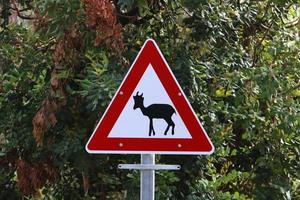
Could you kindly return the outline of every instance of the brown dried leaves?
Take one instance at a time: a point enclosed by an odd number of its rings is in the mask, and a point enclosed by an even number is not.
[[[43,144],[43,140],[44,132],[48,130],[49,128],[54,126],[57,122],[55,114],[57,111],[58,106],[56,102],[53,100],[45,99],[47,100],[44,100],[41,107],[38,111],[34,117],[32,121],[34,129],[33,130],[33,135],[36,141],[38,146],[42,146]]]
[[[57,66],[61,65],[63,61],[67,62],[71,62],[73,61],[72,56],[73,58],[73,53],[71,52],[75,51],[76,48],[80,47],[80,35],[76,29],[76,27],[74,26],[69,29],[69,30],[65,32],[64,36],[61,38],[59,40],[54,50],[53,57],[55,65],[56,66]]]
[[[66,94],[65,94],[63,85],[62,80],[58,79],[57,69],[54,69],[51,74],[51,79],[50,81],[51,85],[50,94],[50,98],[45,99],[42,103],[41,107],[38,111],[34,117],[32,121],[33,127],[33,135],[36,141],[38,146],[42,146],[43,144],[43,138],[44,134],[49,128],[53,127],[57,123],[56,114],[62,106],[66,105]]]
[[[66,62],[72,62],[68,60],[74,55],[70,52],[77,47],[79,42],[79,37],[80,37],[75,28],[73,28],[65,33],[64,37],[59,40],[55,47],[53,55],[53,59],[56,67],[52,70],[50,82],[51,86],[50,91],[50,96],[44,100],[40,108],[34,117],[32,121],[33,125],[33,135],[36,141],[38,146],[42,146],[43,144],[44,133],[52,127],[57,123],[56,114],[62,106],[66,105],[66,99],[67,99],[64,88],[64,84],[62,80],[58,76],[59,71],[62,67],[61,66]]]
[[[107,47],[112,49],[119,54],[123,51],[124,45],[122,39],[121,29],[122,29],[121,25],[117,22],[117,18],[115,12],[115,10],[112,4],[109,0],[84,0],[86,16],[85,23],[88,28],[92,28],[96,30],[96,36],[94,44],[97,46],[102,45],[100,44],[105,43]]]
[[[54,167],[51,159],[49,159],[32,163],[26,162],[26,161],[22,159],[18,159],[16,162],[17,174],[17,186],[24,195],[34,195],[38,194],[38,189],[42,188],[45,185],[48,180],[49,182],[50,183],[54,183],[58,178],[58,173],[56,169]]]
[[[47,13],[46,15],[41,15],[40,11],[36,9],[34,12],[35,17],[34,24],[36,29],[40,29],[39,28],[47,26],[48,21],[49,21]]]
[[[53,56],[55,67],[52,72],[50,81],[51,85],[50,93],[49,97],[44,100],[40,108],[37,112],[32,121],[33,125],[33,134],[38,146],[43,146],[43,141],[44,133],[57,123],[56,113],[60,110],[60,108],[66,104],[66,96],[63,81],[58,76],[58,70],[62,69],[65,64],[71,64],[72,67],[77,62],[81,47],[81,36],[75,24],[65,32],[63,37],[59,39],[54,49]],[[108,0],[83,0],[85,7],[86,18],[85,19],[85,25],[89,28],[94,29],[96,33],[96,37],[94,43],[97,46],[103,43],[110,49],[111,49],[118,54],[120,54],[124,48],[121,32],[122,26],[118,23],[113,4]],[[35,13],[43,23],[47,21],[47,16],[43,17],[37,12]]]

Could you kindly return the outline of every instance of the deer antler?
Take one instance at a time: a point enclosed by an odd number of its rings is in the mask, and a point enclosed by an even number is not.
[[[140,96],[139,94],[139,90],[136,94],[136,96],[142,97],[143,96],[143,92]]]

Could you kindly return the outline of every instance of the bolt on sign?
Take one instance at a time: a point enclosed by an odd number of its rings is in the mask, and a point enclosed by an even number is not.
[[[207,135],[181,88],[155,41],[149,38],[144,44],[120,86],[89,140],[86,146],[86,150],[91,153],[138,154],[211,154],[214,150],[213,145]]]

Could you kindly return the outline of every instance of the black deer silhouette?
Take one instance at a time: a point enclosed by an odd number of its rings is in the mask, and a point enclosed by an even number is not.
[[[153,135],[155,135],[155,131],[153,127],[153,119],[155,118],[160,119],[164,119],[167,123],[168,125],[164,133],[166,136],[169,129],[171,125],[172,129],[172,135],[174,135],[174,132],[175,124],[171,118],[174,113],[176,113],[174,108],[170,105],[166,104],[152,104],[147,107],[144,106],[144,101],[143,92],[140,96],[138,91],[134,97],[133,95],[134,101],[134,105],[133,109],[140,108],[143,114],[144,115],[148,117],[150,121],[149,128],[149,135],[150,137],[153,130]]]

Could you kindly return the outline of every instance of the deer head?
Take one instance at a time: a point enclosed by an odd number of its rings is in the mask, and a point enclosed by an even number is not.
[[[144,97],[143,96],[143,92],[140,96],[138,91],[134,97],[133,95],[134,101],[134,105],[133,109],[135,110],[136,108],[140,108],[144,106],[143,103]]]

